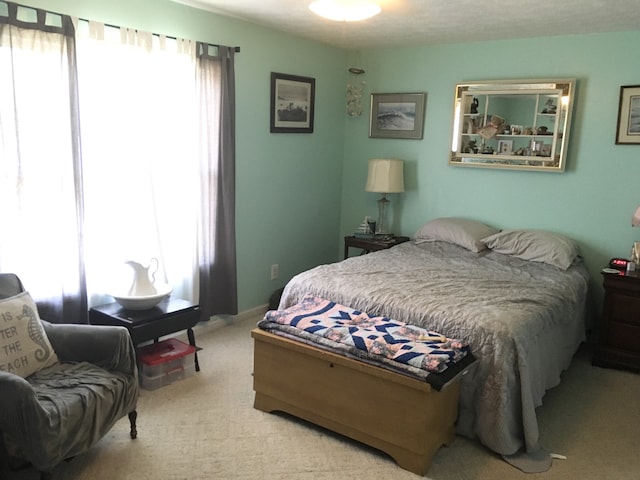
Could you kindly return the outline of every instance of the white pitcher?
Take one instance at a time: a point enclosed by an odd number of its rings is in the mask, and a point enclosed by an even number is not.
[[[134,272],[133,280],[128,292],[129,296],[142,296],[155,295],[157,291],[154,285],[155,279],[155,274],[158,269],[158,261],[156,258],[152,258],[147,266],[141,264],[132,260],[126,261],[125,263],[133,268]],[[156,264],[154,269],[150,270],[152,265]]]

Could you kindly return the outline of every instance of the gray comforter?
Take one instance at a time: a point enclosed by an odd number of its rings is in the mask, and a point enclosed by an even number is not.
[[[492,450],[503,455],[511,455],[519,451],[534,452],[539,450],[538,440],[539,434],[535,408],[541,405],[544,391],[559,384],[561,374],[569,365],[579,345],[585,338],[584,317],[589,275],[579,260],[566,271],[545,264],[526,261],[488,251],[474,253],[460,247],[442,242],[416,244],[408,242],[392,248],[332,264],[319,266],[294,277],[285,288],[279,308],[285,308],[299,302],[307,292],[354,308],[432,329],[450,337],[466,339],[478,361],[475,369],[463,378],[457,427],[458,434],[477,439]]]

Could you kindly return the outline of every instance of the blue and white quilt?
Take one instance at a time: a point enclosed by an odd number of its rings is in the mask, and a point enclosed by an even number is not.
[[[306,295],[301,302],[283,310],[272,310],[267,312],[263,320],[258,323],[259,328],[277,333],[285,333],[289,336],[303,339],[308,343],[314,344],[337,351],[429,381],[429,374],[440,374],[466,357],[472,358],[469,345],[465,341],[448,338],[440,333],[401,322],[382,316],[373,316],[353,308],[311,295]]]

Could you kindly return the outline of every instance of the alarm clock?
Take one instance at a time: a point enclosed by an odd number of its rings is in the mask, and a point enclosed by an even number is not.
[[[609,262],[609,267],[618,270],[622,271],[626,271],[627,267],[627,266],[630,262],[630,260],[621,258],[612,258]]]

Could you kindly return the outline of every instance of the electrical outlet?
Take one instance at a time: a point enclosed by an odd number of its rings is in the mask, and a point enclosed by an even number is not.
[[[271,280],[274,280],[278,278],[279,274],[279,265],[277,264],[273,264],[271,267]]]

